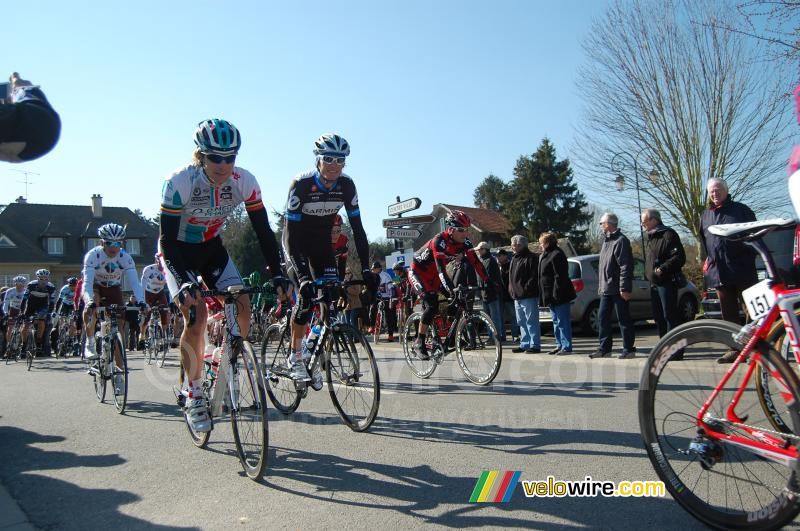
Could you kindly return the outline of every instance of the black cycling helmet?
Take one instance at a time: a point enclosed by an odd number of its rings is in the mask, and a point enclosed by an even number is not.
[[[74,286],[77,284],[77,280],[79,280],[75,277],[69,277],[67,280],[67,284],[70,286]]]
[[[371,267],[374,268],[380,268],[382,269],[383,267],[380,261],[374,261]]]

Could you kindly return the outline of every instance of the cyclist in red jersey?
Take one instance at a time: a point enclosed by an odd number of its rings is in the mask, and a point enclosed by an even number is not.
[[[342,228],[343,218],[338,213],[334,219],[331,235],[331,241],[336,262],[339,278],[340,280],[344,278],[348,253],[348,245],[349,239],[346,235],[342,233]]]
[[[410,283],[422,302],[423,312],[414,346],[417,356],[424,361],[430,358],[425,344],[425,336],[438,308],[437,299],[439,289],[444,289],[448,296],[453,295],[453,285],[445,270],[445,260],[450,261],[459,253],[464,253],[466,258],[484,282],[489,283],[489,278],[471,243],[467,238],[467,230],[472,220],[462,211],[454,210],[445,217],[446,229],[426,243],[414,256],[408,276]]]

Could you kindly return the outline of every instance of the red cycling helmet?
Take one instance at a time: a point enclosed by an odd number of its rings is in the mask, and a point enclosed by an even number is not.
[[[467,228],[471,226],[471,220],[469,216],[462,211],[458,210],[454,210],[448,214],[445,219],[445,225],[450,228]]]
[[[343,223],[343,219],[340,214],[336,214],[333,221],[333,226],[341,226]]]

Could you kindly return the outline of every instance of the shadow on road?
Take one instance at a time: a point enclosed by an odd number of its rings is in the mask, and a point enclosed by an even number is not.
[[[124,505],[138,501],[140,497],[127,491],[112,489],[87,489],[65,481],[42,475],[36,472],[47,470],[57,470],[80,467],[112,467],[124,463],[123,459],[116,454],[81,456],[71,452],[46,450],[43,446],[52,443],[64,441],[65,437],[45,435],[4,425],[0,430],[0,478],[11,494],[15,498],[34,526],[46,529],[98,529],[103,528],[126,529],[193,529],[197,528],[161,526],[124,514],[119,508]]]

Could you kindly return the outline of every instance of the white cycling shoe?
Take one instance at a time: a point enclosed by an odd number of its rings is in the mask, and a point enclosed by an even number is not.
[[[185,412],[187,418],[193,431],[200,433],[211,431],[211,420],[207,409],[205,400],[201,398],[188,400]]]
[[[301,361],[292,361],[289,376],[292,380],[299,381],[311,381],[311,378],[306,368],[304,363]]]

